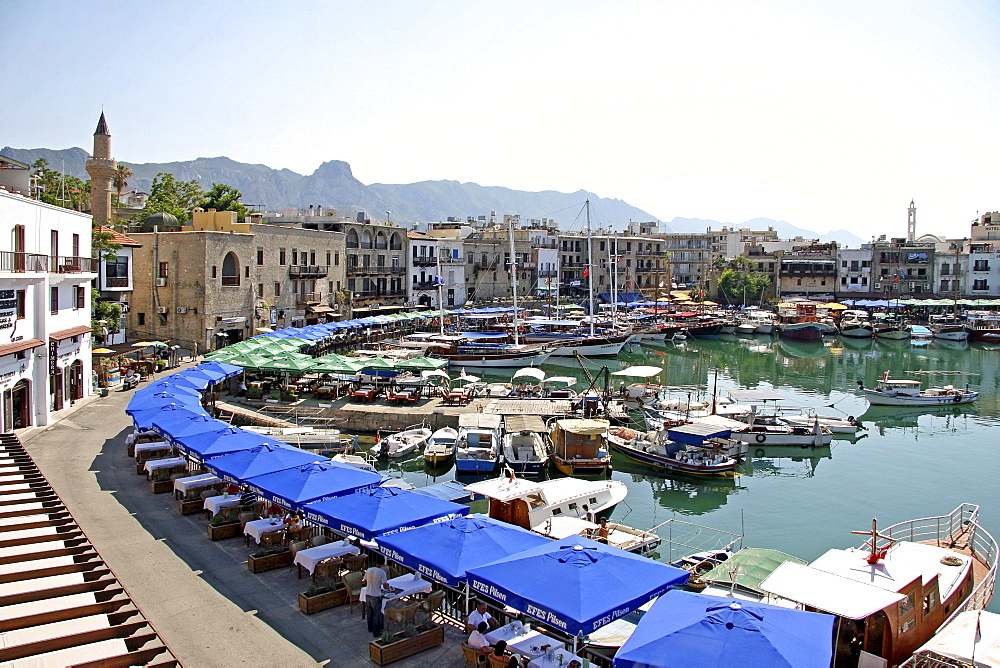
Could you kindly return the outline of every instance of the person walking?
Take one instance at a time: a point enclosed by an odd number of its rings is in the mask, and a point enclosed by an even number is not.
[[[387,574],[381,566],[382,559],[377,556],[375,565],[366,570],[364,576],[364,585],[367,627],[369,632],[376,638],[382,634],[383,628],[383,620],[382,605],[383,591],[387,586]]]

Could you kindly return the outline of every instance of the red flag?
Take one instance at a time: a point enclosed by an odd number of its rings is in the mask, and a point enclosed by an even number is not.
[[[583,278],[587,278],[589,275],[589,267],[586,267],[582,275]]]
[[[900,280],[899,276],[898,275],[894,278],[894,282],[898,283]]]

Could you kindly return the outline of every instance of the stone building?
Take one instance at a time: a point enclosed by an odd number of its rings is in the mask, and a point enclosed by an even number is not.
[[[102,226],[97,228],[98,232],[112,235],[111,243],[121,246],[114,253],[113,257],[100,257],[97,266],[98,275],[96,283],[100,301],[119,303],[122,308],[122,318],[116,327],[102,327],[101,338],[101,345],[113,345],[122,344],[127,341],[125,313],[129,310],[129,298],[134,288],[132,250],[141,246],[135,240],[109,227]]]
[[[112,181],[117,173],[117,164],[111,153],[111,137],[104,114],[102,111],[94,136],[93,156],[86,161],[86,170],[91,178],[91,191],[90,195],[92,216],[95,224],[99,225],[106,225],[110,222],[111,207]]]
[[[837,243],[811,243],[800,246],[796,246],[789,250],[777,252],[778,280],[778,297],[799,296],[825,301],[833,299],[837,284]]]
[[[127,324],[136,336],[157,340],[168,339],[185,347],[201,350],[218,348],[254,335],[260,328],[277,328],[337,320],[350,315],[345,260],[345,234],[273,224],[239,223],[234,212],[194,209],[191,225],[174,232],[139,233],[130,235],[143,247],[134,250],[134,270],[136,283]]]
[[[885,299],[916,298],[931,296],[934,291],[933,275],[936,245],[933,241],[909,241],[904,238],[896,238],[888,239],[883,235],[873,242],[872,272],[873,278],[873,294]]]

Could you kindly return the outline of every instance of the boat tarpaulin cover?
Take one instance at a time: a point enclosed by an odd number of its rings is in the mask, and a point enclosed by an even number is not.
[[[787,561],[805,565],[806,561],[773,549],[755,548],[743,548],[727,560],[700,577],[701,581],[722,583],[726,585],[733,584],[735,575],[735,583],[743,588],[760,593],[760,583],[774,571],[778,566]]]
[[[689,423],[668,430],[668,438],[676,442],[691,445],[702,445],[704,440],[708,438],[728,438],[731,434],[731,430],[721,427],[707,424]]]
[[[732,390],[728,392],[732,398],[739,402],[752,402],[775,401],[783,400],[786,398],[779,393],[768,390]]]

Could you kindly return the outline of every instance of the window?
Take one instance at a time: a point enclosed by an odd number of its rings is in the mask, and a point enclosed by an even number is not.
[[[50,289],[50,311],[54,314],[58,313],[59,307],[59,288],[53,285]]]
[[[224,256],[222,267],[222,286],[240,286],[239,262],[234,252],[231,251]]]
[[[274,285],[274,296],[277,296],[276,297],[281,295],[281,286],[280,282],[275,282]]]
[[[332,255],[330,251],[326,251],[326,265],[329,266],[332,264],[331,259],[331,255]]]
[[[990,271],[989,260],[974,260],[974,266],[973,271]]]
[[[334,266],[339,266],[339,252],[335,252],[334,255]]]
[[[286,248],[279,248],[279,265],[282,266],[286,265]]]
[[[59,256],[59,232],[53,229],[50,233],[50,255],[55,256]]]
[[[16,319],[24,319],[26,314],[25,304],[26,304],[26,290],[17,290],[15,293],[15,301]]]
[[[217,278],[217,266],[212,265],[211,270],[211,278]]]
[[[75,309],[82,309],[86,308],[86,288],[83,286],[76,286],[75,289]]]
[[[922,615],[926,616],[930,612],[938,605],[938,594],[937,589],[932,588],[929,592],[923,599],[923,604]]]
[[[871,264],[871,260],[862,260],[861,264],[862,268],[870,268]]]
[[[298,263],[298,253],[297,249],[292,249],[291,254],[291,265],[297,265]]]
[[[900,626],[899,635],[901,636],[908,632],[914,628],[916,624],[916,619],[917,618],[913,617],[901,623]]]
[[[248,265],[244,267],[244,276],[245,278],[249,278],[250,274],[249,269],[249,265]]]
[[[359,248],[360,246],[359,238],[357,232],[353,229],[349,229],[346,235],[346,248],[353,249]]]
[[[908,594],[904,593],[904,598],[898,602],[898,615],[900,619],[908,615],[914,611],[914,600],[912,592]]]
[[[158,273],[157,278],[167,279],[169,277],[168,272],[168,262],[160,262],[158,265]]]
[[[158,321],[160,326],[166,326],[168,323],[168,313],[158,313]]]
[[[105,278],[111,278],[128,279],[128,257],[116,257],[105,262]]]
[[[259,283],[257,287],[257,293],[258,297],[263,297],[264,289],[264,285],[263,283]]]
[[[72,234],[72,253],[73,257],[80,257],[80,234]]]
[[[263,247],[257,247],[257,265],[259,266],[264,264],[264,251]]]
[[[138,313],[137,314],[137,326],[144,326],[145,324],[145,313],[141,312],[140,312]]]
[[[843,260],[841,264],[842,268],[846,269],[848,266],[848,262],[845,260]]]
[[[987,279],[977,279],[973,281],[973,290],[988,290],[989,288]]]

